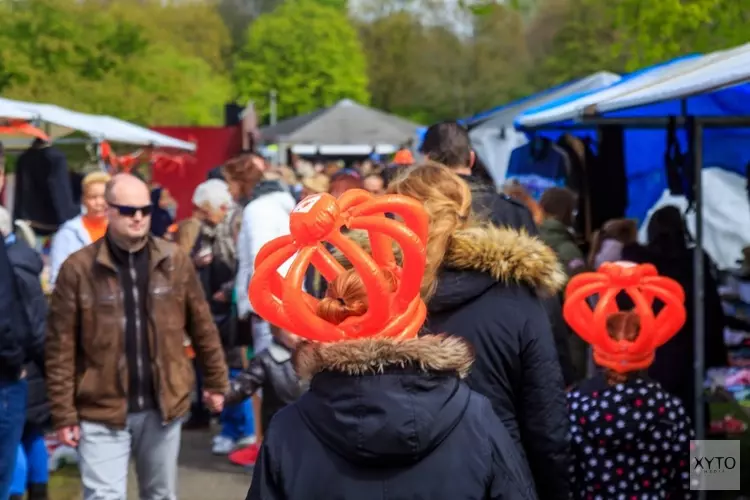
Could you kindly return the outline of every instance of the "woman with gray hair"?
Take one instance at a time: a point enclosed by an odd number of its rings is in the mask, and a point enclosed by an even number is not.
[[[195,264],[214,318],[220,333],[230,371],[230,378],[236,376],[245,367],[245,348],[235,345],[235,321],[236,317],[233,305],[233,294],[237,265],[236,241],[241,221],[241,211],[234,201],[226,182],[218,179],[210,179],[198,185],[193,194],[194,218],[200,223],[191,250],[191,255]],[[239,405],[226,407],[221,416],[222,432],[213,439],[212,452],[216,454],[227,454],[239,445],[249,444],[255,438],[251,402],[247,401]]]

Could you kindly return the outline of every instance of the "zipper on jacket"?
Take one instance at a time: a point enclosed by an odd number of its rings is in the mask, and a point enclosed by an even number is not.
[[[132,289],[134,304],[134,315],[136,342],[136,355],[137,377],[137,384],[136,384],[138,411],[140,411],[144,408],[145,404],[144,396],[142,391],[143,381],[143,353],[140,308],[140,301],[137,283],[137,272],[134,263],[134,254],[129,252],[129,271],[132,282]]]

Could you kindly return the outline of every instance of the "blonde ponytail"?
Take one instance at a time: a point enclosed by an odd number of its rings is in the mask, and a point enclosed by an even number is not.
[[[425,302],[433,295],[437,284],[437,277],[455,232],[467,225],[471,210],[471,192],[468,184],[446,167],[435,163],[424,163],[408,169],[389,184],[388,192],[412,197],[423,203],[430,220],[429,232],[426,253],[426,267],[420,292]]]

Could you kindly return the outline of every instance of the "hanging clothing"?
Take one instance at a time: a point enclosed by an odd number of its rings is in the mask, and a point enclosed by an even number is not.
[[[568,173],[569,160],[563,150],[557,147],[550,141],[544,138],[535,138],[512,152],[506,178],[517,180],[530,194],[534,199],[539,200],[543,192],[550,187],[557,186],[565,186]]]
[[[624,141],[624,132],[622,126],[605,126],[600,128],[599,154],[594,165],[586,171],[589,185],[591,227],[592,231],[599,230],[606,221],[625,217],[628,201],[628,184],[625,164]]]
[[[595,157],[587,141],[582,140],[570,134],[565,134],[559,139],[557,144],[567,155],[570,162],[570,167],[567,182],[567,187],[575,192],[578,196],[577,214],[574,226],[576,233],[583,236],[586,241],[590,241],[592,234],[590,184],[587,174],[587,167],[594,164]]]
[[[39,236],[46,236],[55,232],[63,223],[79,214],[81,206],[75,203],[66,160],[64,155],[53,146],[32,147],[20,155],[17,162],[14,210],[14,220],[27,220]]]
[[[167,209],[161,207],[160,203],[162,196],[163,187],[158,187],[151,190],[151,200],[153,208],[151,223],[151,232],[154,236],[163,237],[166,233],[170,225],[174,222],[174,218]]]

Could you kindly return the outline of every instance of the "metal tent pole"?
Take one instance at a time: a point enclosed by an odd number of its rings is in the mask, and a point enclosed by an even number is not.
[[[703,156],[703,122],[697,117],[689,124],[692,128],[692,152],[694,172],[694,184],[693,188],[695,207],[695,247],[693,251],[694,281],[694,304],[694,391],[695,439],[700,440],[705,439],[704,391],[703,392],[705,364],[704,342],[705,338],[704,289],[703,234],[703,207],[702,178]],[[698,499],[703,500],[707,499],[707,492],[701,488],[698,492]],[[701,477],[701,484],[705,479]],[[690,308],[690,303],[685,305]]]
[[[703,229],[702,167],[703,163],[703,125],[700,119],[696,119],[693,123],[693,154],[694,166],[695,228],[694,271],[694,371],[695,393],[695,417],[696,439],[705,439],[705,420],[703,400],[703,393],[705,362],[704,346],[705,342],[704,293]]]

